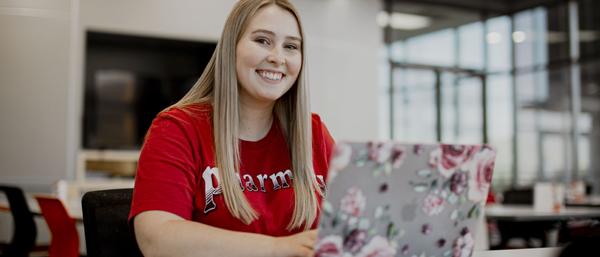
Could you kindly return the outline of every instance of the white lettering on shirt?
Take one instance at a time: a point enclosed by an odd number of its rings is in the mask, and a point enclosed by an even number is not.
[[[253,181],[253,179],[250,175],[246,174],[243,176],[246,183],[246,188],[247,188],[249,192],[254,192],[258,191],[258,189],[255,185]]]
[[[220,184],[220,180],[218,170],[218,168],[213,168],[207,167],[201,176],[204,183],[205,195],[205,204],[204,213],[205,215],[216,210],[217,206],[214,200],[215,195],[216,196],[222,195],[222,188]],[[273,185],[273,190],[278,191],[276,190],[291,188],[292,180],[292,173],[289,169],[284,172],[280,171],[272,175],[262,174],[256,175],[256,177],[260,183],[260,191],[267,193],[265,185],[267,178],[270,178]],[[259,191],[251,175],[246,174],[242,176],[245,183],[245,187],[239,173],[236,173],[240,187],[241,186],[243,192],[247,188],[249,192],[257,192]],[[316,175],[318,185],[324,192],[326,187],[323,175]],[[216,180],[217,181],[213,181],[213,175]]]
[[[317,179],[318,178],[317,182],[319,185],[319,186],[323,192],[324,192],[326,188],[325,189],[325,184],[323,175],[316,175]]]
[[[266,190],[264,184],[265,180],[269,177],[265,174],[261,174],[257,175],[257,177],[260,183],[261,191],[264,193],[266,193]]]
[[[218,168],[213,168],[207,167],[203,173],[202,178],[204,182],[205,192],[205,198],[206,202],[204,210],[205,215],[210,212],[216,210],[216,204],[214,201],[214,196],[218,196],[218,195],[222,194],[222,189],[220,185],[218,172]],[[212,177],[213,175],[217,181],[217,187],[214,187]]]
[[[276,191],[283,188],[290,188],[290,185],[292,181],[292,175],[291,170],[287,170],[284,172],[279,171],[278,173],[270,175],[274,188],[275,192]],[[290,181],[289,185],[285,177],[287,175]],[[281,180],[282,184],[280,187],[279,183],[278,178]]]

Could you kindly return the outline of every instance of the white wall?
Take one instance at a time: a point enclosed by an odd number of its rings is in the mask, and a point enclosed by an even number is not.
[[[378,140],[378,86],[377,82],[378,50],[383,38],[382,30],[375,22],[376,13],[381,10],[380,1],[364,0],[331,0],[327,1],[311,0],[293,1],[299,10],[306,30],[309,74],[311,89],[312,111],[321,115],[322,119],[330,131],[335,140]]]
[[[216,42],[219,38],[226,19],[229,12],[237,1],[233,0],[177,0],[173,1],[155,0],[80,0],[80,24],[82,28],[101,31],[176,38],[202,40]]]
[[[127,0],[0,0],[0,182],[5,183],[16,183],[24,186],[41,184],[49,186],[54,180],[63,178],[74,179],[75,159],[80,143],[82,108],[82,82],[85,34],[86,29],[98,31],[217,42],[229,11],[236,0]],[[292,0],[299,9],[305,26],[312,105],[313,112],[319,113],[336,140],[365,140],[378,138],[377,101],[377,51],[382,40],[382,31],[375,23],[375,15],[381,8],[378,0]]]
[[[57,179],[64,178],[65,174],[67,153],[67,103],[69,64],[69,24],[70,5],[68,0],[26,1],[12,1],[0,0],[0,183],[17,183],[25,186],[48,185]]]

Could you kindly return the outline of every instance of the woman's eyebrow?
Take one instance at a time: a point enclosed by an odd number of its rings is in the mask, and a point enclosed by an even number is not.
[[[254,31],[250,34],[261,33],[263,33],[271,35],[271,36],[275,36],[276,34],[272,31],[264,29],[258,29]],[[286,36],[286,39],[296,40],[302,42],[302,39],[298,37],[292,36]]]

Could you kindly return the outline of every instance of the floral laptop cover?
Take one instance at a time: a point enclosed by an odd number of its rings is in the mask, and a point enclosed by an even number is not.
[[[332,256],[353,256],[466,257],[471,256],[474,246],[474,236],[478,218],[482,213],[489,190],[496,152],[492,147],[469,145],[443,145],[402,144],[391,142],[372,143],[338,143],[331,158],[325,199],[322,204],[322,211],[319,222],[319,238],[314,248],[315,256],[319,257]]]

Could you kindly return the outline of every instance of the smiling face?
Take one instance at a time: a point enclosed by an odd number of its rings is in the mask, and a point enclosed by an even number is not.
[[[240,87],[240,101],[245,105],[262,106],[271,105],[291,88],[298,78],[302,64],[302,56],[301,49],[302,39],[297,21],[292,13],[275,5],[270,5],[257,11],[238,43],[236,47],[236,67],[238,83]]]

